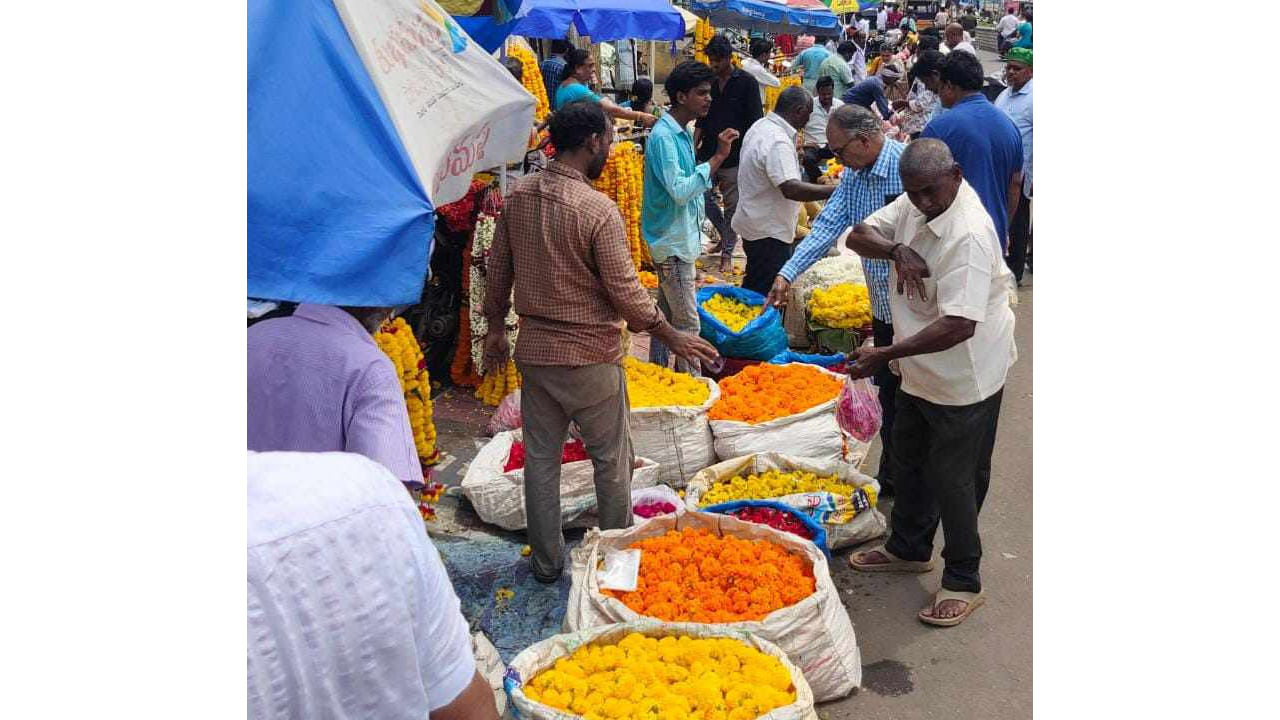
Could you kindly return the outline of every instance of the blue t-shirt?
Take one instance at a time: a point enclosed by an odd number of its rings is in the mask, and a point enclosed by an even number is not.
[[[1007,201],[1008,186],[1013,176],[1023,166],[1023,151],[1020,133],[1008,116],[996,107],[980,92],[968,96],[954,104],[946,113],[929,122],[921,133],[921,137],[941,139],[949,147],[965,178],[978,194],[994,223],[1002,248],[1007,245],[1008,206]]]
[[[797,55],[793,62],[793,67],[799,66],[805,68],[804,79],[808,81],[815,81],[818,77],[818,70],[821,65],[831,54],[825,48],[818,46],[813,46],[803,51]]]
[[[1023,22],[1018,26],[1017,31],[1020,37],[1014,44],[1013,47],[1022,48],[1032,48],[1032,38],[1033,32],[1031,23],[1027,22]]]
[[[586,85],[576,82],[563,85],[556,92],[553,104],[553,110],[557,110],[566,104],[580,100],[588,99],[598,103],[601,99],[599,95],[590,90]]]

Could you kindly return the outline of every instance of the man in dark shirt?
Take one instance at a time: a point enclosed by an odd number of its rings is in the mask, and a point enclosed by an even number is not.
[[[741,139],[752,125],[763,116],[762,101],[757,80],[731,64],[732,48],[727,39],[718,35],[710,40],[705,50],[711,67],[716,76],[711,89],[711,104],[709,112],[695,123],[694,141],[697,163],[707,162],[716,152],[717,138],[722,131],[729,128],[736,129],[740,135],[733,145],[730,154],[712,178],[713,185],[718,185],[725,204],[724,213],[717,207],[711,190],[706,194],[706,211],[720,236],[721,272],[732,270],[732,255],[738,239],[731,226],[738,201],[737,176]]]

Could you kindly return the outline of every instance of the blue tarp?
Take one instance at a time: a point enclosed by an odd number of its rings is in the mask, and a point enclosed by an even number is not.
[[[433,207],[416,174],[388,114],[331,0],[248,0],[247,188],[248,297],[353,306],[392,306],[418,302],[423,288],[434,228]]]
[[[674,8],[669,0],[523,0],[510,33],[532,38],[566,39],[570,23],[574,24],[579,34],[589,36],[592,42],[626,39],[665,40],[677,40],[683,38],[685,32],[683,16]]]
[[[510,34],[513,23],[513,16],[521,6],[522,2],[530,2],[534,0],[495,0],[492,7],[492,14],[469,16],[452,16],[455,20],[475,42],[491,54],[498,50]]]
[[[715,295],[721,295],[749,306],[756,307],[765,305],[765,297],[751,290],[734,286],[717,285],[700,288],[695,293],[700,323],[700,336],[712,344],[724,357],[766,361],[787,349],[787,336],[783,328],[781,316],[776,307],[765,307],[761,314],[753,319],[738,332],[733,331],[702,306]]]
[[[692,0],[691,9],[695,14],[708,18],[714,26],[761,30],[771,32],[795,33],[804,30],[824,30],[834,34],[841,28],[838,18],[828,9],[801,9],[763,0]]]

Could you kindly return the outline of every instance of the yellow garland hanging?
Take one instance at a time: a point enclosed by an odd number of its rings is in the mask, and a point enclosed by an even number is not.
[[[509,360],[502,369],[486,373],[480,386],[475,393],[475,397],[481,400],[487,405],[495,407],[509,394],[521,386],[522,380],[513,360]]]
[[[781,92],[789,87],[801,85],[801,75],[796,75],[786,75],[779,78],[780,82],[780,87],[769,87],[765,88],[764,106],[764,113],[771,113]]]
[[[391,360],[395,366],[397,375],[401,382],[411,427],[417,452],[423,465],[432,465],[439,461],[433,415],[430,381],[422,351],[411,329],[403,318],[397,318],[374,335],[375,342]]]
[[[546,118],[550,111],[550,106],[543,78],[535,55],[524,43],[512,40],[507,43],[507,52],[509,56],[518,60],[522,67],[522,75],[521,82],[524,87],[537,101],[535,116],[536,121],[540,123]]]
[[[708,59],[705,53],[705,49],[709,41],[715,34],[714,28],[709,21],[700,17],[695,26],[693,50],[694,59],[707,65]]]
[[[618,207],[624,222],[628,246],[637,273],[644,267],[652,267],[652,261],[647,244],[643,240],[640,227],[643,198],[643,157],[634,141],[617,142],[612,148],[604,170],[593,186],[608,196]]]

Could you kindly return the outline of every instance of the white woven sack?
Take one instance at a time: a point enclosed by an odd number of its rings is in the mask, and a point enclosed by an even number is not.
[[[720,397],[719,386],[709,378],[697,378],[711,390],[708,399],[700,406],[663,406],[631,409],[629,418],[630,432],[634,454],[654,460],[659,466],[658,481],[677,488],[683,487],[694,474],[715,462],[716,458],[707,413]]]
[[[847,463],[827,460],[818,460],[771,452],[748,455],[724,461],[703,470],[690,481],[684,500],[686,510],[698,512],[701,497],[718,481],[727,480],[735,476],[772,470],[785,471],[807,471],[823,476],[836,475],[841,482],[857,486],[870,485],[874,487],[878,498],[880,487],[876,479],[863,474]],[[822,524],[826,531],[829,550],[834,550],[866,542],[884,535],[888,525],[883,515],[875,507],[857,514],[847,522],[826,522]],[[795,494],[773,498],[759,498],[779,502],[803,510],[813,507],[817,504],[814,494]]]
[[[731,420],[710,420],[716,457],[723,460],[755,453],[785,450],[788,454],[820,460],[844,461],[859,467],[871,446],[843,433],[836,420],[835,409],[839,395],[830,400],[799,413],[755,424]],[[843,382],[846,376],[813,365],[819,370]]]
[[[524,683],[551,667],[560,658],[570,655],[582,646],[595,642],[606,644],[619,641],[630,633],[636,632],[649,636],[685,635],[697,638],[720,637],[733,638],[779,660],[791,676],[796,694],[795,702],[759,716],[759,720],[817,720],[812,690],[801,672],[777,645],[746,632],[723,626],[677,623],[666,623],[645,619],[631,622],[607,625],[554,636],[531,646],[520,652],[508,667],[505,678],[505,687],[512,704],[522,720],[569,720],[580,717],[530,700],[522,690]]]
[[[522,438],[522,430],[497,433],[479,452],[468,468],[461,484],[463,491],[483,521],[508,530],[519,530],[527,527],[524,496],[523,469],[503,472],[512,444]],[[593,467],[590,460],[566,463],[561,466],[561,520],[564,527],[587,526],[593,521],[596,504]],[[655,462],[638,456],[632,478],[632,489],[652,486],[657,482],[658,467]]]
[[[771,541],[810,561],[816,582],[814,593],[794,605],[777,610],[759,621],[713,624],[702,626],[743,631],[777,644],[801,671],[811,687],[816,701],[823,702],[845,696],[860,685],[861,661],[852,623],[831,579],[826,556],[811,542],[766,526],[742,521],[732,516],[697,512],[688,512],[678,515],[655,518],[642,525],[626,529],[588,532],[580,546],[571,551],[571,585],[564,622],[565,631],[572,632],[587,628],[637,620],[643,618],[617,599],[601,593],[595,571],[606,550],[623,549],[638,541],[688,527],[708,529],[721,535],[729,534],[751,540],[762,539]]]

